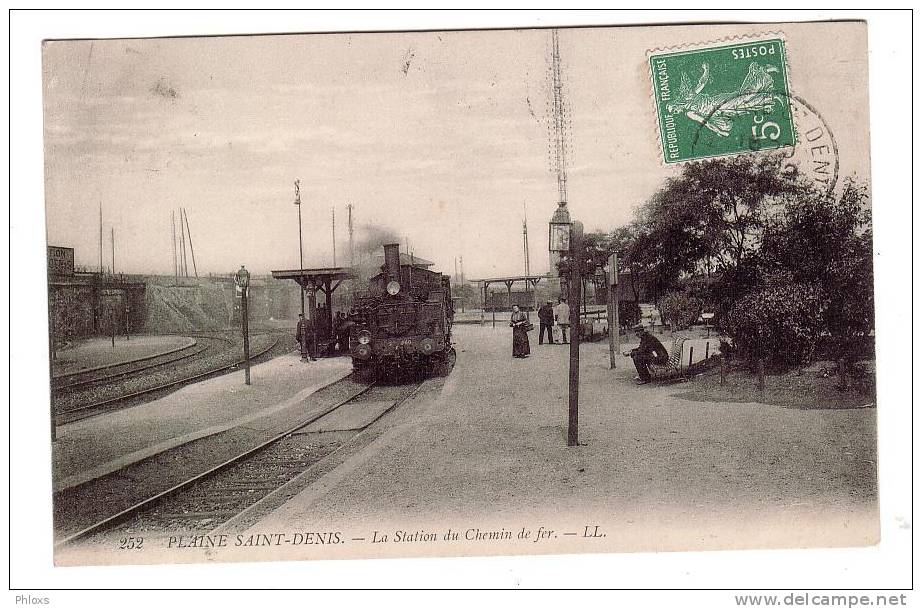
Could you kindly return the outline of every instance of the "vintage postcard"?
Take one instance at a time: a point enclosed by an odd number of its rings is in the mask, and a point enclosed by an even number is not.
[[[422,557],[866,546],[879,540],[874,288],[872,251],[867,25],[835,22],[226,36],[142,39],[47,40],[42,48],[47,236],[54,549],[56,565]]]

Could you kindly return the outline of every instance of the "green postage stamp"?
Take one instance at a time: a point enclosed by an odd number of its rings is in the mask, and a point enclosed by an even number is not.
[[[650,55],[649,59],[664,159],[667,164],[698,159],[794,146],[795,136],[791,108],[784,42],[778,38]]]

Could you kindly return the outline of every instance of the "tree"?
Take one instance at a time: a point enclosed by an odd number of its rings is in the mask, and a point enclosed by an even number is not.
[[[874,329],[873,277],[873,246],[868,186],[849,178],[837,199],[821,192],[788,201],[782,214],[767,229],[760,257],[764,273],[789,272],[793,282],[818,284],[829,302],[825,315],[825,329],[832,339],[833,357],[850,363],[858,351],[858,343]]]
[[[637,237],[634,247],[634,258],[648,267],[650,279],[648,283],[656,299],[677,286],[680,279],[688,275],[699,274],[709,277],[715,272],[723,274],[733,271],[759,250],[766,220],[785,200],[802,196],[809,190],[797,174],[786,169],[782,155],[743,156],[702,161],[688,164],[679,176],[671,179],[639,209],[636,217]]]

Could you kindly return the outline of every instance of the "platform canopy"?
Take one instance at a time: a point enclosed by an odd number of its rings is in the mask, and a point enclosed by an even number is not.
[[[493,283],[501,283],[507,285],[507,288],[517,282],[527,282],[534,286],[535,286],[542,280],[548,279],[548,275],[520,275],[516,276],[511,276],[488,278],[469,280],[480,284],[485,287]]]
[[[325,312],[325,332],[330,336],[333,328],[333,313],[331,303],[332,294],[343,281],[358,278],[350,267],[325,267],[321,268],[285,270],[272,270],[272,276],[276,279],[290,279],[295,281],[307,292],[310,309],[310,319],[316,319],[316,302],[315,293],[320,290],[325,296],[327,305]],[[302,290],[302,313],[304,306],[303,298],[304,293]],[[318,330],[315,325],[315,336]]]
[[[276,279],[292,279],[307,290],[320,290],[326,293],[332,293],[343,281],[357,278],[352,269],[348,267],[326,267],[322,268],[283,270],[272,270],[272,276]]]

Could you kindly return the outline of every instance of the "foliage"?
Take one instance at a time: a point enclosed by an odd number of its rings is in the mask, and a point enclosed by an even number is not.
[[[828,304],[820,287],[810,284],[792,283],[789,276],[780,276],[771,279],[765,287],[744,296],[730,309],[724,321],[724,327],[733,340],[735,349],[750,361],[765,360],[777,366],[782,365],[800,366],[809,363],[813,357],[817,340],[824,328],[824,317]]]
[[[764,155],[716,159],[687,164],[680,175],[667,181],[665,185],[639,208],[635,222],[636,240],[630,252],[632,261],[645,267],[654,300],[676,286],[683,277],[695,274],[709,276],[716,272],[723,273],[738,266],[758,251],[765,222],[774,208],[788,199],[802,196],[809,191],[796,173],[786,170],[783,155]]]
[[[49,301],[48,305],[49,323],[49,329],[52,351],[57,351],[78,337],[80,330],[79,326],[82,310],[85,305],[79,300],[73,290],[68,288],[59,288],[55,289],[49,288]]]
[[[619,324],[621,328],[632,328],[640,322],[641,312],[639,305],[636,301],[619,301]]]
[[[833,339],[835,357],[850,359],[856,350],[856,341],[873,331],[874,317],[873,284],[873,245],[867,186],[848,179],[838,199],[824,196],[806,197],[788,202],[782,216],[767,230],[760,257],[765,274],[784,270],[790,273],[793,281],[816,283],[830,302],[825,315],[825,327]]]
[[[688,164],[636,210],[634,221],[611,232],[587,234],[586,265],[603,265],[611,252],[618,252],[621,272],[628,270],[635,301],[658,302],[664,317],[679,328],[695,320],[702,310],[714,310],[717,324],[733,338],[736,351],[749,358],[767,358],[777,365],[802,365],[813,357],[818,337],[831,346],[833,357],[845,359],[850,368],[874,326],[873,276],[873,247],[868,185],[853,178],[845,180],[835,196],[816,190],[788,165],[782,153],[706,160]],[[622,320],[626,326],[628,317],[622,307]]]
[[[703,303],[701,299],[692,294],[690,290],[670,291],[659,300],[658,307],[663,319],[671,323],[674,330],[687,328],[698,320],[703,310]]]

